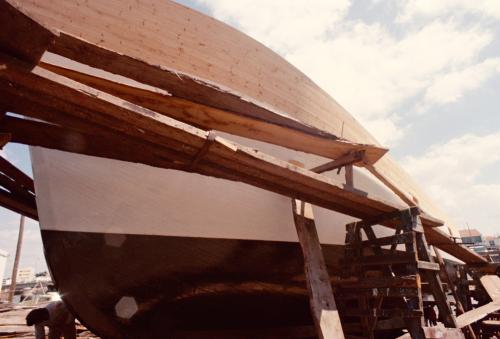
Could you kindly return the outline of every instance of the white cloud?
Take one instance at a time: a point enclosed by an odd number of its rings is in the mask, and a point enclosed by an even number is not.
[[[397,21],[404,22],[420,17],[427,17],[446,16],[450,14],[458,14],[471,13],[493,18],[500,19],[500,1],[496,0],[409,0],[402,3],[402,9]]]
[[[500,182],[494,182],[500,178],[488,178],[491,182],[482,182],[482,177],[489,166],[498,166],[500,162],[500,132],[482,136],[470,134],[451,140],[443,144],[433,145],[423,156],[408,156],[403,161],[403,167],[419,181],[435,201],[446,209],[449,214],[453,215],[459,226],[464,226],[467,221],[473,226],[493,234],[499,232],[498,225],[500,218]]]
[[[371,132],[383,143],[392,146],[404,135],[405,121],[397,119],[402,106],[419,97],[430,87],[429,95],[449,76],[475,67],[483,62],[478,56],[494,39],[492,32],[479,24],[465,25],[459,20],[452,18],[430,20],[425,24],[406,27],[402,34],[389,30],[391,26],[383,23],[369,23],[349,18],[350,1],[338,1],[318,0],[313,2],[295,1],[265,1],[197,0],[210,8],[216,17],[236,27],[274,49],[309,76],[365,125],[372,127]],[[457,99],[474,86],[471,84],[456,88],[455,95]],[[476,77],[476,88],[485,78]],[[435,104],[430,99],[427,104]]]
[[[401,103],[417,94],[428,86],[435,75],[445,73],[450,67],[459,68],[470,64],[474,58],[492,39],[491,34],[476,27],[465,29],[452,22],[442,22],[436,21],[418,30],[409,32],[403,37],[398,39],[384,27],[378,24],[366,24],[357,22],[344,31],[338,34],[333,39],[306,43],[299,49],[287,54],[287,58],[304,71],[354,114],[363,119],[390,117]],[[468,46],[465,50],[463,46]]]
[[[265,0],[197,0],[201,3],[210,8],[216,18],[237,27],[259,41],[278,51],[286,51],[297,47],[308,41],[320,38],[345,16],[350,5],[350,0],[338,0],[334,1],[316,0],[307,1],[299,0],[275,0],[271,1]]]
[[[452,72],[437,76],[431,86],[427,88],[423,101],[424,109],[432,105],[439,104],[445,104],[457,101],[467,92],[478,88],[487,80],[500,72],[500,58],[491,58],[482,62],[463,69],[458,71]]]

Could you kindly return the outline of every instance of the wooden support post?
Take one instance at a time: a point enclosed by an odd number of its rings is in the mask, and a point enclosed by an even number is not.
[[[11,279],[11,283],[9,291],[8,300],[9,302],[13,302],[13,298],[15,293],[17,276],[18,270],[19,261],[22,247],[22,243],[24,231],[24,227],[25,219],[24,215],[21,215],[20,222],[18,237],[17,245],[16,250]]]
[[[350,164],[345,166],[345,173],[346,187],[349,189],[353,189],[354,187],[353,168],[352,164]]]
[[[302,250],[304,258],[304,262],[307,285],[310,296],[310,304],[313,317],[317,331],[318,337],[323,339],[330,338],[344,338],[344,336],[338,311],[336,306],[330,281],[314,221],[311,205],[300,200],[292,199],[292,205],[294,220]]]

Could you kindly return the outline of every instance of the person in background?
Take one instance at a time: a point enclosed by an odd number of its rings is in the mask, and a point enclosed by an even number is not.
[[[35,326],[35,339],[45,339],[45,326],[49,327],[49,339],[60,339],[62,335],[66,339],[76,339],[76,334],[75,319],[71,313],[68,310],[63,302],[59,300],[50,303],[44,307],[32,310],[26,317],[26,322],[28,326]]]

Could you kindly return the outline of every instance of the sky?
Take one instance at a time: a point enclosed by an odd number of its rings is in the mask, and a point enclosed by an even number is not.
[[[187,0],[178,2],[214,17],[251,36],[276,52],[301,70],[326,91],[367,127],[390,152],[454,221],[458,228],[469,226],[489,235],[500,235],[500,1],[494,0],[279,0]],[[29,219],[26,226],[21,266],[32,266],[38,271],[45,268],[38,225]],[[3,209],[0,213],[0,248],[14,254],[19,216]],[[28,151],[23,146],[9,145],[3,149],[3,155],[31,174]],[[8,262],[9,273],[12,260]]]

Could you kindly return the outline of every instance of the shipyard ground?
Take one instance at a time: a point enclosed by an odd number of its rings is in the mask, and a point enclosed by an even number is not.
[[[25,320],[26,316],[34,307],[14,307],[10,305],[0,305],[0,338],[14,338],[35,339],[34,326],[26,326],[26,322]],[[83,326],[77,322],[77,338],[82,339],[97,339],[100,338],[94,335]]]

